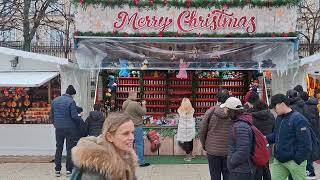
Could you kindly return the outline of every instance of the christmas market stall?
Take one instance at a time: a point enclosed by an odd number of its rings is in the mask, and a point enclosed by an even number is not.
[[[285,71],[297,58],[297,38],[295,33],[296,21],[296,5],[299,1],[223,1],[176,0],[109,1],[74,0],[77,6],[75,15],[77,31],[75,35],[76,47],[76,57],[80,69],[92,72],[98,77],[96,81],[96,102],[103,103],[106,111],[120,111],[122,104],[126,99],[130,90],[138,91],[139,99],[147,101],[147,114],[145,118],[145,133],[155,129],[162,137],[162,144],[158,152],[151,152],[149,142],[145,140],[145,155],[173,155],[182,154],[182,150],[177,146],[176,137],[177,126],[179,119],[177,112],[183,97],[190,99],[195,110],[196,125],[197,129],[203,115],[212,106],[217,102],[215,96],[220,88],[227,88],[232,95],[244,101],[244,96],[253,84],[259,84],[259,92],[266,95],[263,75],[265,71]],[[195,140],[195,154],[204,154],[198,139]]]

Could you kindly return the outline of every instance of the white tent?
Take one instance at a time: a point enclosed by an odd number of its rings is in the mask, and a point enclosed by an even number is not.
[[[64,93],[68,85],[72,84],[77,91],[75,98],[77,105],[83,107],[85,113],[92,107],[88,99],[91,98],[88,94],[90,93],[89,88],[90,82],[89,84],[90,77],[89,72],[79,69],[77,65],[69,62],[68,59],[55,57],[46,55],[28,52],[12,49],[0,47],[0,87],[38,87],[60,74],[61,78],[61,92]],[[0,155],[54,155],[55,149],[55,136],[53,124],[0,124]]]

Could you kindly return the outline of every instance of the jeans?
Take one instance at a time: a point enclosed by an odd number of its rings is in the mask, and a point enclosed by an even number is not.
[[[265,166],[261,166],[256,168],[255,175],[255,180],[271,180],[271,175],[269,167],[269,161]]]
[[[216,156],[207,154],[208,161],[210,174],[211,178],[211,180],[221,180],[221,172],[223,176],[223,180],[228,180],[229,178],[229,174],[227,166],[227,157],[220,156]]]
[[[229,175],[229,180],[254,180],[254,176],[250,173],[232,173],[232,171]]]
[[[143,132],[143,128],[141,127],[135,127],[134,136],[135,139],[134,142],[135,149],[138,157],[138,161],[139,165],[143,165],[145,163],[144,158],[144,143]]]
[[[185,154],[189,154],[192,153],[193,149],[193,140],[186,142],[180,142],[178,143],[181,148],[187,153]]]
[[[307,161],[302,162],[300,165],[296,164],[293,160],[283,163],[280,162],[276,159],[275,159],[273,164],[272,171],[272,179],[279,180],[286,180],[290,173],[291,175],[293,180],[304,180],[307,178],[306,175],[306,169]]]
[[[61,161],[64,143],[64,142],[66,138],[66,147],[67,155],[66,166],[66,170],[71,172],[73,168],[73,165],[71,157],[71,150],[75,145],[76,147],[77,142],[79,139],[79,134],[77,130],[76,129],[68,128],[57,128],[55,131],[56,140],[56,144],[55,163],[55,170],[57,171],[61,171]]]

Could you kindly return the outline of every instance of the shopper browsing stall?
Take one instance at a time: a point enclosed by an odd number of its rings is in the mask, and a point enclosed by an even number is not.
[[[181,105],[178,109],[179,116],[179,120],[177,136],[177,141],[178,141],[181,148],[186,152],[186,157],[183,159],[186,161],[191,161],[194,156],[192,155],[193,147],[193,140],[195,136],[195,121],[193,116],[194,112],[194,109],[189,99],[187,98],[183,98],[181,104]]]
[[[208,110],[206,112],[202,119],[200,127],[200,132],[199,136],[202,144],[203,149],[206,150],[209,166],[211,180],[221,180],[221,173],[223,176],[223,180],[228,180],[229,174],[227,166],[228,142],[228,138],[229,130],[232,124],[232,122],[225,112],[224,112],[223,108],[220,108],[220,104],[223,103],[230,97],[228,89],[223,89],[218,92],[216,97],[218,102],[217,105],[212,107]]]
[[[143,122],[142,115],[143,117],[146,113],[146,101],[142,101],[142,103],[137,102],[137,92],[135,91],[129,91],[128,99],[123,103],[122,108],[126,113],[128,113],[135,126],[135,130],[134,134],[135,138],[135,142],[134,144],[138,157],[140,167],[145,167],[150,165],[151,164],[145,162],[144,159],[144,144],[143,131],[142,124],[143,126]]]

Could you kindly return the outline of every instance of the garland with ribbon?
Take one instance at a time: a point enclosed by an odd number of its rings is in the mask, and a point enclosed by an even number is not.
[[[166,32],[154,33],[156,32],[148,33],[134,33],[130,34],[125,32],[119,32],[115,31],[113,32],[96,32],[98,33],[90,32],[76,32],[75,31],[74,36],[86,36],[107,37],[207,37],[218,38],[227,37],[225,38],[232,37],[297,37],[297,33],[293,32],[285,33],[234,33],[222,34],[218,34],[210,33],[212,34],[188,33],[170,32]]]
[[[73,0],[73,3],[77,5],[79,4],[84,6],[91,5],[100,5],[104,7],[122,7],[126,5],[130,7],[140,7],[138,8],[150,7],[154,8],[157,6],[165,7],[190,8],[211,8],[214,6],[215,8],[230,7],[242,7],[246,6],[261,7],[271,7],[290,6],[294,6],[298,4],[301,0],[218,0],[220,1],[214,0]]]

